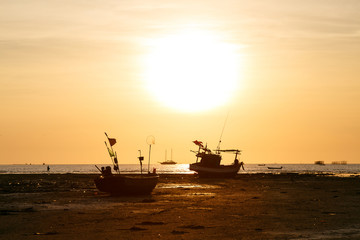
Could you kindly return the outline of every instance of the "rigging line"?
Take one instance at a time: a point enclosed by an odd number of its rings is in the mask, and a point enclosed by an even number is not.
[[[220,147],[222,136],[225,128],[225,124],[226,125],[229,114],[229,111],[228,111],[224,124],[220,137],[219,142],[217,147],[217,151],[221,150],[220,149]]]

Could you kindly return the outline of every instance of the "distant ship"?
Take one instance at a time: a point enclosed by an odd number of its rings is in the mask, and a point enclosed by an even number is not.
[[[279,167],[266,167],[270,170],[281,169],[284,167],[281,166]]]
[[[166,160],[166,161],[159,163],[164,165],[169,164],[177,164],[177,162],[170,160]]]
[[[347,161],[334,161],[330,164],[337,165],[346,165],[347,163]]]
[[[171,151],[171,159],[169,160],[167,160],[167,151],[165,151],[165,161],[164,162],[160,162],[160,164],[167,165],[173,165],[178,163],[172,160],[172,149]]]

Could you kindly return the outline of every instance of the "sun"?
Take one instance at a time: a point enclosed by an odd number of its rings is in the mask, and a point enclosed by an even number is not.
[[[241,66],[238,48],[234,45],[221,41],[213,33],[202,31],[188,30],[161,38],[152,40],[148,46],[152,49],[145,58],[144,79],[146,87],[156,98],[161,103],[171,108],[185,112],[205,111],[226,104],[239,87],[239,78]]]

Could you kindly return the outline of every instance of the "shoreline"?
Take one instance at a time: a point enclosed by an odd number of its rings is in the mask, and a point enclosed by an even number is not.
[[[99,174],[48,174],[0,174],[0,239],[39,239],[39,235],[46,235],[46,239],[166,239],[326,239],[333,238],[360,239],[360,210],[358,206],[360,198],[360,182],[358,177],[339,177],[308,174],[239,174],[233,179],[202,179],[192,174],[160,174],[159,183],[151,195],[132,197],[114,197],[98,191],[95,187],[93,180]]]

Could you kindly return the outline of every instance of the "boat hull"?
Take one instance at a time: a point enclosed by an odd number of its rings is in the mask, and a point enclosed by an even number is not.
[[[157,185],[159,176],[156,174],[129,175],[124,175],[111,175],[107,176],[101,175],[94,180],[96,186],[100,191],[109,193],[113,195],[149,195]]]
[[[213,167],[205,166],[204,166],[200,163],[192,163],[194,164],[190,164],[189,169],[198,173],[199,177],[210,178],[228,178],[235,177],[240,169],[241,165],[221,165]]]

